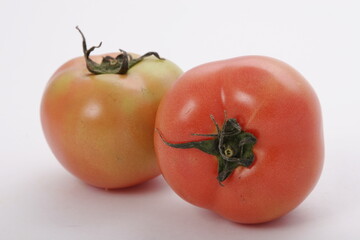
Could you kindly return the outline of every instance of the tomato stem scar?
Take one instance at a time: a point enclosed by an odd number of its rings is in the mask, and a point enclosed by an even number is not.
[[[87,69],[94,74],[126,74],[130,68],[137,64],[143,60],[147,57],[153,56],[160,60],[166,60],[163,58],[161,58],[157,52],[149,52],[135,59],[129,54],[125,51],[119,48],[120,54],[115,57],[107,56],[103,57],[102,61],[100,64],[93,61],[90,57],[91,52],[93,52],[96,48],[100,48],[103,42],[100,42],[98,46],[94,46],[88,49],[87,48],[86,40],[84,35],[78,26],[75,27],[80,33],[82,37],[82,41],[83,51],[86,62]]]

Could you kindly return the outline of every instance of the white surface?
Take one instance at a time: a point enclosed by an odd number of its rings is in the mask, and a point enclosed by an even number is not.
[[[0,239],[174,239],[355,239],[359,239],[360,195],[359,152],[360,48],[360,8],[357,1],[209,1],[165,1],[120,1],[9,1],[0,0],[0,79],[1,83],[0,106]],[[326,142],[326,162],[321,180],[310,196],[293,212],[279,220],[266,224],[250,226],[231,223],[205,210],[197,208],[185,202],[172,192],[161,177],[137,187],[113,192],[107,192],[87,186],[66,172],[53,156],[43,137],[39,117],[39,105],[42,92],[49,77],[63,63],[69,59],[82,54],[80,34],[74,29],[77,24],[82,28],[90,46],[102,41],[104,46],[95,53],[110,52],[120,48],[139,53],[154,49],[186,70],[205,62],[243,55],[256,54],[272,56],[287,62],[301,72],[315,88],[322,104]]]

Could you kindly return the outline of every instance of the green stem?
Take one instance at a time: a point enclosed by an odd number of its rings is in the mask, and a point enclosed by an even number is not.
[[[195,148],[216,157],[218,161],[218,174],[217,179],[222,186],[222,181],[225,181],[237,167],[250,167],[253,163],[255,157],[253,151],[253,147],[257,141],[256,137],[252,134],[243,130],[235,118],[230,119],[226,119],[221,129],[212,115],[210,117],[217,129],[217,134],[194,134],[192,135],[212,137],[212,139],[182,143],[171,143],[166,140],[158,129],[156,130],[164,143],[169,146],[175,148],[184,149]]]
[[[127,74],[128,70],[143,60],[147,57],[154,56],[160,60],[164,60],[164,58],[161,58],[158,53],[154,52],[149,52],[137,58],[133,59],[132,56],[125,51],[120,49],[120,54],[114,58],[110,56],[103,57],[102,61],[100,64],[93,61],[90,57],[91,52],[95,50],[96,48],[100,48],[102,44],[102,41],[98,46],[94,46],[88,49],[87,48],[86,40],[84,35],[77,25],[76,29],[81,33],[82,39],[82,43],[83,51],[86,62],[87,69],[94,74]]]

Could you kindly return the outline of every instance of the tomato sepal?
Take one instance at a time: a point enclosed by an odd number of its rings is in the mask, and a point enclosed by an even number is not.
[[[156,129],[162,141],[167,145],[174,148],[184,149],[195,148],[208,154],[216,156],[218,163],[218,174],[217,179],[220,185],[228,178],[235,169],[241,166],[249,168],[253,163],[255,159],[253,148],[257,140],[255,136],[248,132],[244,131],[238,122],[235,118],[225,119],[224,123],[221,129],[212,115],[209,116],[215,125],[217,130],[217,134],[191,134],[197,136],[201,136],[212,137],[212,139],[182,143],[171,143],[166,140],[160,131]]]
[[[130,68],[137,64],[143,60],[147,57],[154,56],[160,60],[166,60],[163,58],[161,58],[157,52],[149,52],[135,59],[129,54],[125,51],[119,48],[120,54],[115,57],[107,56],[103,57],[101,64],[94,62],[90,57],[91,52],[97,48],[101,48],[102,42],[100,42],[98,46],[94,46],[88,49],[87,46],[85,36],[77,25],[76,29],[81,33],[82,39],[83,51],[86,62],[86,66],[89,71],[94,74],[126,74]]]

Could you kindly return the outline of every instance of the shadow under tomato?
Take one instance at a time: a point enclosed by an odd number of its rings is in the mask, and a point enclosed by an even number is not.
[[[227,221],[236,226],[249,229],[270,229],[296,227],[311,222],[312,217],[309,212],[302,212],[301,209],[293,211],[277,219],[267,222],[264,223],[248,224],[233,222],[224,218],[216,213],[206,209],[199,209],[200,214],[204,216],[204,218],[212,219],[212,221],[220,222]]]
[[[94,188],[100,191],[111,194],[140,194],[153,193],[162,190],[166,187],[165,183],[162,177],[160,176],[159,176],[152,179],[142,183],[132,186],[124,188],[114,189],[106,189],[94,187],[89,185],[89,186]]]
[[[311,216],[307,214],[309,213],[307,212],[302,212],[301,210],[297,211],[298,210],[293,210],[293,211],[277,219],[268,222],[255,224],[243,224],[241,225],[248,228],[263,229],[267,229],[282,228],[297,227],[301,225],[306,224],[310,222]]]

